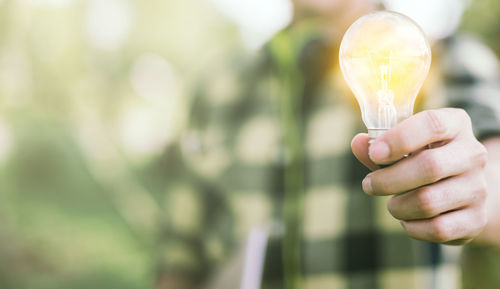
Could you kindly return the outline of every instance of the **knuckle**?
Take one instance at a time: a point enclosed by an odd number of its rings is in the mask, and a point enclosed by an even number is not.
[[[468,128],[469,127],[471,126],[471,119],[469,115],[464,109],[460,108],[455,108],[455,109],[457,113],[459,118],[464,121],[464,124],[466,124]]]
[[[441,115],[435,110],[427,110],[429,111],[425,111],[425,118],[428,124],[428,125],[432,132],[432,134],[438,138],[443,138],[449,135],[449,129],[446,124]]]
[[[433,190],[428,187],[424,187],[420,189],[419,189],[415,192],[416,194],[416,205],[419,212],[424,218],[429,218],[434,216],[438,214],[438,209],[436,206],[435,199],[433,194]]]
[[[392,216],[397,219],[401,219],[402,216],[401,216],[399,208],[399,202],[398,200],[399,196],[395,195],[397,196],[393,196],[388,200],[387,205],[387,209]]]
[[[475,193],[475,197],[481,201],[483,202],[487,199],[488,195],[488,190],[487,183],[484,177],[480,177],[479,184],[478,182],[477,188]]]
[[[477,223],[479,224],[479,228],[481,229],[485,227],[483,226],[486,226],[488,222],[488,214],[487,207],[485,206],[483,206],[478,215],[478,218]]]
[[[433,236],[436,241],[436,242],[443,243],[452,240],[452,238],[450,230],[448,224],[446,223],[444,218],[440,218],[438,217],[431,220],[431,227],[433,234]]]
[[[458,115],[461,119],[465,120],[470,122],[470,118],[468,114],[464,109],[460,108],[452,108]]]
[[[473,150],[476,152],[474,156],[473,157],[476,161],[479,167],[483,168],[486,167],[488,160],[488,152],[484,145],[483,145],[478,141],[476,139],[476,148]]]
[[[481,206],[470,220],[471,226],[469,226],[469,230],[468,234],[467,234],[469,238],[473,238],[480,234],[481,232],[487,224],[488,222],[488,216],[486,206]]]
[[[421,167],[424,175],[426,175],[429,182],[433,183],[441,179],[445,173],[442,162],[439,160],[439,156],[435,151],[431,150],[427,150],[422,152]]]

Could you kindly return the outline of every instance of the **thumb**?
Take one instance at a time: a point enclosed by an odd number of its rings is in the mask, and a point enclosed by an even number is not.
[[[356,135],[353,139],[351,143],[351,148],[353,153],[360,162],[368,168],[373,171],[378,169],[381,168],[372,161],[371,160],[369,156],[369,143],[368,143],[370,139],[368,135],[365,133],[361,133]]]

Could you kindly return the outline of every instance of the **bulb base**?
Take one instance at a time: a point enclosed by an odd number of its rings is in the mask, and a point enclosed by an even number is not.
[[[368,129],[368,135],[370,138],[369,144],[370,142],[370,144],[378,137],[388,130],[389,129]]]

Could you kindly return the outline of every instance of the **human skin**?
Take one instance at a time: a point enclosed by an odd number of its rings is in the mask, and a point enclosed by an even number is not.
[[[444,108],[421,112],[405,120],[379,137],[369,146],[369,137],[365,134],[359,134],[354,137],[351,145],[354,155],[366,166],[372,170],[363,181],[362,186],[365,193],[375,196],[392,195],[387,204],[387,208],[394,218],[399,219],[408,236],[421,240],[456,245],[464,244],[474,239],[486,228],[485,232],[489,232],[487,208],[487,183],[495,178],[487,170],[498,169],[498,166],[486,166],[488,158],[487,149],[474,137],[469,116],[462,109]],[[499,142],[490,140],[489,147],[493,144],[500,147]],[[381,169],[377,164],[389,165]],[[488,236],[482,236],[481,240],[488,240]]]
[[[500,137],[488,138],[482,145],[473,135],[469,116],[462,109],[445,108],[421,112],[402,122],[376,139],[370,146],[368,134],[357,134],[351,144],[354,155],[366,166],[373,171],[363,180],[363,188],[367,194],[376,196],[393,195],[387,205],[390,213],[401,222],[408,235],[417,239],[448,244],[459,245],[472,241],[484,244],[500,244],[500,211],[486,209],[500,203],[500,180],[497,175],[500,170]],[[163,281],[155,288],[195,288],[193,284],[184,283],[178,287],[169,286],[178,282],[174,276],[162,276]],[[377,164],[391,164],[381,169]],[[489,186],[490,196],[486,203]]]
[[[480,235],[472,241],[477,244],[492,245],[498,247],[500,246],[500,222],[500,210],[498,210],[500,203],[500,177],[499,179],[500,171],[500,137],[492,137],[483,141],[483,144],[486,148],[488,152],[488,163],[485,170],[485,174],[488,190],[487,208],[488,214],[488,223]]]
[[[343,33],[356,19],[373,10],[376,5],[377,1],[371,0],[293,0],[294,10],[294,17],[293,22],[298,22],[306,18],[319,18],[319,23],[322,23],[322,31],[325,36],[333,41],[339,41]],[[369,137],[365,134],[359,134],[353,141],[353,150],[360,160],[373,170],[379,169],[368,157],[368,143]],[[163,274],[159,276],[156,288],[160,289],[165,288],[171,288],[188,289],[195,288],[195,284],[188,284],[190,280],[181,280],[186,284],[180,285],[179,277],[170,275]],[[488,223],[483,233],[473,241],[490,242],[496,240],[500,245],[500,234],[495,234],[495,228],[500,231],[500,214],[496,219],[496,227],[492,226],[493,222]],[[485,224],[484,217],[481,212],[485,209],[484,200],[479,200],[474,211],[481,217],[481,221],[477,225],[477,231],[471,229],[471,233],[478,233]],[[496,144],[497,150],[498,164],[497,171],[500,172],[500,137]],[[500,177],[496,182],[500,187]],[[463,240],[458,243],[465,243],[467,240]],[[468,211],[466,215],[472,218]],[[500,197],[497,203],[500,204]],[[479,199],[484,199],[484,196]]]

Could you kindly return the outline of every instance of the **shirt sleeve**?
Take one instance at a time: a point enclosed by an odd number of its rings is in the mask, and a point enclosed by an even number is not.
[[[459,35],[446,40],[443,58],[443,73],[448,104],[450,106],[464,109],[470,115],[475,135],[479,140],[483,140],[489,137],[500,135],[500,120],[499,116],[500,108],[500,68],[497,58],[491,50],[479,41],[470,36]]]

